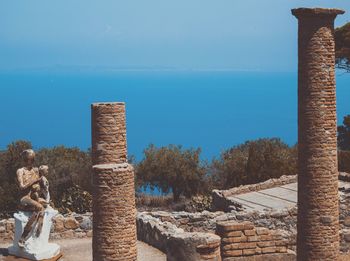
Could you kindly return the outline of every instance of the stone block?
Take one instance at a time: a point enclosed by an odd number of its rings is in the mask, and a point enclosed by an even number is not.
[[[256,232],[255,234],[255,229],[250,229],[252,230],[244,230],[244,235],[249,236],[255,236]]]
[[[15,223],[13,219],[8,219],[6,223],[6,231],[10,233],[10,232],[14,232],[14,223]]]
[[[225,243],[232,243],[245,242],[247,241],[247,237],[243,235],[244,236],[238,237],[232,237],[226,238],[222,238],[222,242]]]
[[[227,244],[222,244],[221,247],[222,250],[235,250],[239,249],[239,244],[237,243],[232,243],[234,244],[229,244],[225,245]]]
[[[64,227],[67,229],[73,229],[73,230],[78,228],[79,226],[79,222],[73,217],[67,217],[64,221]]]
[[[223,257],[236,257],[241,256],[243,255],[243,251],[241,250],[231,250],[229,251],[223,251],[222,253]]]
[[[65,229],[64,222],[63,218],[56,218],[54,221],[54,232],[63,232]]]
[[[242,243],[239,243],[238,248],[239,249],[243,249],[256,248],[257,245],[256,242],[246,242]]]
[[[287,253],[288,250],[287,247],[283,246],[278,246],[280,247],[276,247],[276,252],[279,253]]]
[[[243,233],[242,231],[232,231],[230,232],[224,233],[223,232],[222,237],[228,238],[226,237],[240,237],[244,234]]]
[[[224,222],[218,222],[216,226],[217,228],[218,233],[228,232],[235,231],[240,231],[244,230],[244,225],[243,223],[239,223],[234,221],[226,221]]]
[[[243,254],[245,256],[255,255],[256,254],[256,250],[254,249],[243,249],[242,255]]]
[[[279,241],[275,241],[275,245],[278,246],[287,246],[289,244],[288,240],[277,240]]]
[[[237,231],[250,230],[254,228],[254,225],[250,222],[247,221],[239,223],[235,221],[221,221],[223,222],[218,222],[216,228],[217,226],[217,232],[220,234],[233,231]]]
[[[0,226],[0,233],[5,233],[6,232],[6,228],[4,226]]]
[[[80,223],[79,221],[80,225],[80,228],[86,231],[91,230],[92,230],[92,220],[88,217],[82,217],[82,219]]]
[[[260,238],[261,241],[271,241],[275,239],[274,235],[261,235]]]
[[[260,241],[262,242],[257,242],[257,246],[262,248],[264,247],[268,247],[275,246],[275,241]]]
[[[248,236],[247,239],[248,242],[255,242],[259,240],[259,237],[257,236]]]
[[[262,227],[258,227],[254,230],[256,230],[256,234],[259,235],[265,235],[269,234],[269,229]]]
[[[265,248],[261,248],[262,255],[263,254],[270,253],[274,253],[278,250],[277,249],[276,247],[263,247]]]

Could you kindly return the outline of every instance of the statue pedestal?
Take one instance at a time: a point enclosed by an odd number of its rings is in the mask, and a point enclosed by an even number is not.
[[[18,246],[18,242],[23,232],[25,226],[33,212],[18,211],[20,212],[14,214],[15,222],[15,232],[13,245],[8,248],[8,253],[14,256],[26,258],[32,260],[39,260],[50,259],[59,255],[60,253],[60,246],[56,244],[52,243],[48,243],[49,236],[52,223],[52,218],[59,212],[50,207],[47,207],[44,212],[43,227],[40,236],[36,238],[32,233],[25,243],[23,248]]]

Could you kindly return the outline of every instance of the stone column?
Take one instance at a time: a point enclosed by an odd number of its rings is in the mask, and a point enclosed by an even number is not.
[[[127,161],[126,132],[125,107],[125,103],[121,102],[116,102],[112,103],[98,103],[92,104],[92,156],[93,164],[117,163],[123,163]]]
[[[335,63],[334,20],[339,13],[343,15],[344,11],[336,9],[306,8],[292,9],[292,14],[297,17],[299,22],[298,37],[298,56],[299,60],[298,71],[298,191],[297,254],[298,260],[338,260],[339,250],[339,224],[338,191],[337,146],[336,97],[334,69]]]
[[[134,171],[132,166],[127,163],[125,109],[125,103],[98,103],[92,105],[92,146],[93,174],[92,180],[93,184],[93,261],[112,261],[116,260],[131,261],[137,260],[136,237],[136,211],[135,202]]]

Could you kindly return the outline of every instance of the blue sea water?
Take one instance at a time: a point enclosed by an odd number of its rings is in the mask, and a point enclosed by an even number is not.
[[[297,143],[297,73],[227,72],[124,72],[103,73],[25,72],[0,73],[0,149],[4,149],[10,142],[20,139],[30,140],[35,148],[63,145],[71,147],[76,146],[85,150],[90,147],[90,104],[94,102],[109,101],[125,101],[127,112],[127,133],[129,154],[135,155],[139,161],[142,157],[142,151],[151,143],[160,146],[170,144],[181,144],[185,147],[202,147],[202,158],[209,160],[225,149],[248,140],[266,137],[278,137],[290,145]],[[350,114],[350,74],[337,73],[337,88],[338,120],[340,124],[345,114]]]

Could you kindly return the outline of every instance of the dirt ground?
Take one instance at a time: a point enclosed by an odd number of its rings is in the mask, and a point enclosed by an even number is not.
[[[76,261],[78,260],[91,261],[92,259],[91,237],[86,239],[75,239],[57,240],[51,241],[60,245],[62,250],[63,256],[59,261]],[[167,256],[163,253],[157,249],[152,247],[145,243],[138,241],[137,248],[138,246],[138,261],[165,261]],[[0,261],[6,261],[6,248],[12,243],[10,242],[6,244],[0,244]]]

